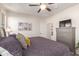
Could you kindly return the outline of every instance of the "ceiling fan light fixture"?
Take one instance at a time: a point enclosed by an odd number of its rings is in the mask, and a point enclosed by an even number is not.
[[[45,4],[41,4],[40,6],[41,10],[45,10],[47,6]]]

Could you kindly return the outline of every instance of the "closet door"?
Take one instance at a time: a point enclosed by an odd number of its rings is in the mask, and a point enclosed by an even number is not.
[[[75,28],[67,27],[60,27],[62,28],[57,28],[56,32],[57,30],[57,41],[65,44],[69,47],[72,52],[75,52]]]

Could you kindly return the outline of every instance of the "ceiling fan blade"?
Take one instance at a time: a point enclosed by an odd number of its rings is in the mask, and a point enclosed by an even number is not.
[[[40,8],[37,12],[39,13],[41,10]]]
[[[30,5],[28,6],[40,6],[38,5],[28,4]]]
[[[50,8],[46,8],[46,10],[51,11],[51,9]]]
[[[47,3],[50,4],[55,4],[53,3]]]

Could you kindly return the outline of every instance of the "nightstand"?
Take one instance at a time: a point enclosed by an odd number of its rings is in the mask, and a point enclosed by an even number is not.
[[[76,56],[79,56],[79,48],[76,48]]]

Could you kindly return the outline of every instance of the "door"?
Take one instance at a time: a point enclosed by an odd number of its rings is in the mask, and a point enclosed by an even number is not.
[[[52,23],[48,23],[47,26],[47,31],[49,39],[53,39],[53,24]]]

